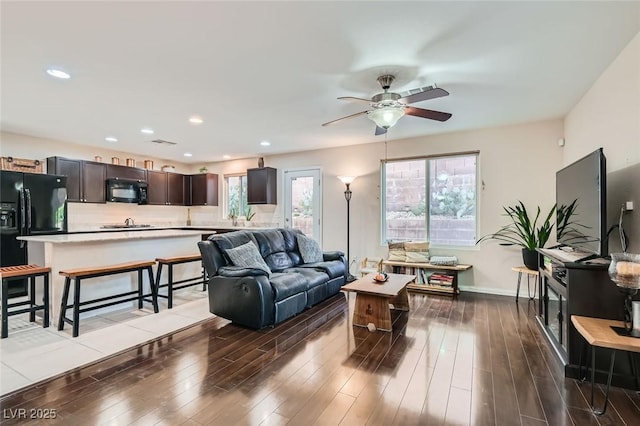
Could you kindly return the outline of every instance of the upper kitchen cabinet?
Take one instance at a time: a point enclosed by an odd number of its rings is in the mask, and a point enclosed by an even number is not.
[[[218,174],[203,173],[201,174],[190,175],[191,197],[191,205],[214,206],[218,206]]]
[[[148,198],[148,204],[167,205],[167,172],[147,170],[147,174],[148,192],[147,194]]]
[[[185,191],[184,193],[185,186],[184,182],[186,177],[184,175],[176,173],[167,173],[167,204],[172,205],[185,205]]]
[[[147,170],[148,196],[148,204],[165,205],[185,205],[185,177],[183,174]]]
[[[139,181],[147,181],[146,173],[146,169],[125,166],[109,164],[105,167],[107,167],[107,179],[111,179],[115,178]]]
[[[277,169],[269,167],[264,167],[260,168],[247,169],[247,200],[248,204],[277,204]]]
[[[106,165],[102,163],[64,158],[60,157],[49,157],[47,160],[47,174],[53,174],[67,176],[67,200],[73,202],[105,203],[105,197]]]

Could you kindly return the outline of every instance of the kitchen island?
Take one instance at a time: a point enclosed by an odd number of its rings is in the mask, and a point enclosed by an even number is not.
[[[158,230],[112,232],[101,232],[17,237],[28,243],[28,251],[29,263],[51,267],[50,294],[50,311],[53,324],[57,324],[65,278],[59,275],[60,270],[108,265],[140,260],[154,260],[158,257],[186,256],[200,253],[196,243],[202,239],[203,230],[184,230],[166,229]],[[95,278],[83,284],[82,296],[93,299],[134,290],[136,286],[136,273]],[[175,268],[174,280],[196,276],[201,273],[200,266],[194,262]],[[81,317],[98,315],[107,311],[121,309],[126,304],[122,304],[85,313]],[[131,308],[138,309],[132,301]]]

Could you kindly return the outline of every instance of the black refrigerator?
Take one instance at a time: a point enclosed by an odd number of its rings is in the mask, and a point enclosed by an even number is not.
[[[26,242],[17,240],[17,236],[40,235],[46,235],[67,232],[67,202],[66,177],[62,176],[6,171],[0,171],[0,266],[9,266],[27,264],[28,260],[27,246]],[[27,294],[27,279],[10,280],[8,296],[13,297],[23,296]]]

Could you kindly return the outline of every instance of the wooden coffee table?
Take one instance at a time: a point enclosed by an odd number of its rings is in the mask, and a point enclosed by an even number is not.
[[[415,275],[395,274],[388,274],[388,280],[383,283],[379,283],[373,280],[375,273],[371,273],[342,287],[342,290],[356,293],[355,309],[353,319],[353,325],[367,327],[369,323],[373,323],[377,329],[384,331],[391,331],[392,326],[391,319],[390,303],[394,305],[394,309],[408,311],[409,307],[408,295],[406,285],[415,280]]]

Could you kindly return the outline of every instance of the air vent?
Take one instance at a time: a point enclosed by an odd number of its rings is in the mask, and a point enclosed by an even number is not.
[[[165,140],[159,139],[155,139],[157,140],[151,140],[150,142],[158,144],[171,145],[175,145],[178,143]]]
[[[420,93],[438,88],[437,87],[435,83],[432,85],[420,88],[413,89],[400,93],[401,97],[405,97],[419,93]]]

